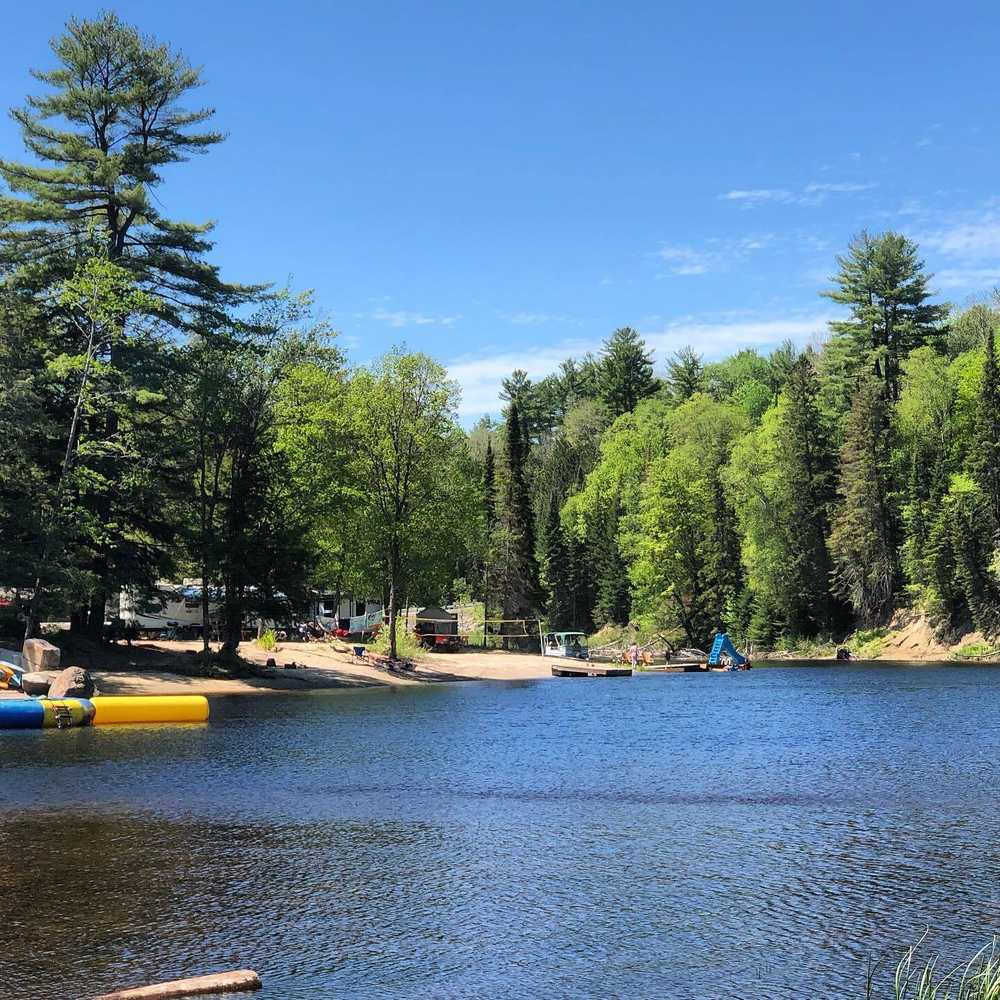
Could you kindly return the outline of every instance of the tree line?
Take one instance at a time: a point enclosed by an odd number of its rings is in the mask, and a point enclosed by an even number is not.
[[[766,355],[751,349],[709,364],[690,346],[673,353],[657,378],[651,353],[634,330],[620,328],[606,341],[600,356],[566,361],[558,372],[534,384],[518,371],[505,382],[507,451],[523,469],[531,513],[520,520],[543,528],[536,552],[550,625],[584,630],[630,623],[701,647],[719,627],[762,645],[800,637],[841,638],[853,628],[885,624],[898,606],[926,612],[943,632],[1000,630],[1000,407],[995,331],[1000,318],[997,298],[958,310],[931,301],[930,280],[916,245],[901,234],[864,232],[837,259],[827,296],[845,309],[822,342],[800,350],[788,342]],[[519,563],[524,580],[522,607],[530,604],[533,564],[525,556]]]
[[[844,310],[823,342],[800,350],[788,342],[766,355],[752,349],[709,363],[691,346],[673,354],[659,371],[641,335],[627,326],[612,332],[598,354],[568,360],[538,382],[515,370],[504,382],[502,421],[486,418],[466,433],[456,419],[458,388],[434,359],[399,347],[370,366],[351,366],[307,294],[265,283],[230,284],[211,262],[212,225],[167,219],[158,194],[166,172],[222,142],[210,108],[188,107],[202,78],[183,55],[112,16],[70,22],[52,44],[55,68],[34,74],[48,89],[12,111],[32,162],[0,159],[0,501],[0,585],[31,595],[22,609],[27,635],[53,615],[68,615],[74,630],[100,640],[108,601],[124,589],[151,596],[159,579],[201,578],[205,619],[212,590],[222,597],[224,650],[234,654],[247,618],[304,611],[313,592],[380,595],[388,612],[394,654],[396,614],[410,602],[478,598],[499,633],[519,634],[518,620],[544,617],[552,628],[585,630],[629,624],[701,646],[719,626],[760,644],[798,636],[839,636],[854,627],[881,623],[903,603],[924,610],[944,629],[1000,629],[1000,390],[994,332],[999,316],[994,300],[957,310],[935,303],[918,247],[899,233],[860,234],[836,261],[828,297]]]
[[[110,14],[94,20],[71,20],[52,44],[55,67],[34,74],[48,89],[12,111],[32,162],[0,159],[0,407],[0,584],[31,596],[23,612],[29,637],[49,617],[69,615],[72,630],[101,641],[108,604],[127,588],[141,598],[155,596],[157,580],[200,577],[205,622],[212,593],[222,598],[224,651],[234,654],[249,615],[275,617],[305,612],[312,589],[382,596],[391,616],[406,599],[438,592],[460,574],[484,514],[466,439],[455,418],[458,390],[434,359],[399,348],[369,367],[351,369],[326,323],[316,320],[310,295],[265,284],[232,284],[211,264],[212,225],[169,219],[160,208],[165,169],[212,150],[224,137],[209,127],[213,109],[189,107],[202,78],[182,55]]]

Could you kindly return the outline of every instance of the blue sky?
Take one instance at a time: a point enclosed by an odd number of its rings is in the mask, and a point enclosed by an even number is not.
[[[820,335],[833,307],[818,295],[849,237],[862,228],[897,228],[919,240],[941,297],[960,304],[1000,283],[1000,74],[995,66],[1000,10],[995,3],[864,2],[396,3],[181,3],[120,3],[119,14],[181,49],[205,71],[203,97],[230,138],[207,156],[172,170],[157,197],[172,218],[218,220],[216,260],[230,280],[284,282],[310,289],[356,363],[403,341],[446,362],[464,387],[463,420],[497,409],[498,381],[515,366],[543,376],[568,354],[596,348],[615,326],[635,325],[655,349],[659,370],[669,352],[689,342],[710,359],[744,346],[770,347],[788,336],[802,344]],[[38,88],[27,71],[52,64],[46,44],[71,14],[91,15],[103,6],[38,0],[5,10],[0,95],[8,107]],[[21,156],[20,136],[7,118],[0,122],[0,156]]]

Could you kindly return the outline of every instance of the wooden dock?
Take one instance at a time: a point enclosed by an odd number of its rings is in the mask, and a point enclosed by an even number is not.
[[[633,672],[631,667],[612,664],[602,664],[584,660],[567,660],[557,663],[553,663],[551,669],[553,677],[608,677],[631,676]]]

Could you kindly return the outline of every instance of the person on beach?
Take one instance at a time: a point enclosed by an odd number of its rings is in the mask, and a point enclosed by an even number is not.
[[[628,658],[629,662],[633,669],[637,667],[639,655],[639,648],[637,643],[633,642],[627,649]]]

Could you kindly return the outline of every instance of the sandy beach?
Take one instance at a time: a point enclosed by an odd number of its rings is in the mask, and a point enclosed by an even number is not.
[[[412,674],[387,670],[374,657],[357,659],[346,645],[320,642],[288,643],[269,653],[248,642],[240,647],[241,656],[261,671],[261,675],[238,678],[187,676],[188,667],[193,670],[201,644],[194,642],[157,640],[119,647],[105,657],[68,656],[64,663],[78,663],[91,671],[104,694],[168,694],[197,693],[209,695],[244,694],[403,685],[468,680],[516,681],[551,677],[550,662],[536,655],[481,650],[450,653],[425,653],[417,660]],[[266,668],[267,659],[274,658],[275,668]]]

